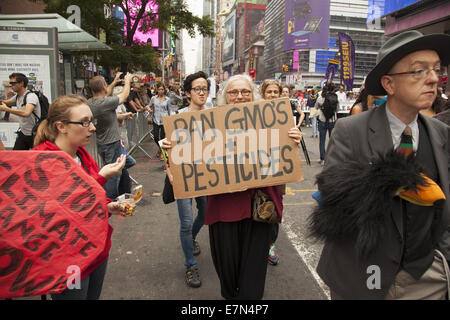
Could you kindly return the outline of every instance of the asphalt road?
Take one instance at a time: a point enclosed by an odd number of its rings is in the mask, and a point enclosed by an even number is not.
[[[199,288],[189,288],[184,281],[185,270],[183,254],[179,238],[179,220],[176,203],[164,205],[161,196],[151,196],[156,192],[162,193],[165,175],[162,162],[150,159],[138,149],[133,155],[137,161],[137,165],[130,169],[131,176],[144,187],[144,197],[139,204],[135,216],[126,218],[118,217],[111,218],[110,222],[114,229],[112,246],[101,299],[153,299],[200,300],[221,299],[219,281],[212,262],[209,245],[208,227],[204,226],[197,237],[202,251],[197,258],[203,285]],[[264,299],[271,300],[315,300],[328,299],[328,289],[320,280],[315,271],[322,246],[305,238],[305,222],[315,203],[310,194],[317,189],[314,183],[314,176],[320,172],[318,138],[311,138],[311,128],[302,127],[306,143],[312,163],[310,167],[302,160],[304,181],[289,184],[284,199],[284,213],[279,235],[276,245],[281,262],[276,266],[268,266]],[[149,139],[141,145],[153,156],[156,152],[156,145]]]
[[[184,279],[185,273],[184,258],[179,237],[179,220],[176,203],[165,205],[160,196],[153,196],[154,193],[162,193],[165,175],[162,161],[149,159],[140,149],[132,154],[137,161],[136,166],[130,169],[130,174],[144,189],[144,197],[138,204],[136,214],[131,217],[112,216],[110,223],[114,229],[109,260],[101,300],[221,300],[219,281],[212,262],[209,244],[208,226],[203,226],[197,238],[201,248],[201,253],[196,259],[199,265],[202,283],[201,288],[191,288],[186,285]],[[309,166],[302,159],[304,180],[300,182],[288,184],[284,198],[284,213],[276,245],[280,259],[278,266],[268,265],[264,300],[329,300],[329,292],[315,272],[322,246],[306,238],[306,219],[315,204],[311,196],[316,187],[314,183],[315,177],[322,169],[319,163],[319,138],[311,138],[311,128],[302,127],[306,144],[313,165]],[[149,138],[140,145],[153,157],[157,150],[156,144]],[[27,297],[19,299],[37,300],[41,297]],[[304,160],[303,152],[299,152]]]

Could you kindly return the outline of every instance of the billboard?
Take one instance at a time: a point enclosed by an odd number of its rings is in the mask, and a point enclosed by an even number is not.
[[[159,47],[159,29],[153,29],[146,33],[139,31],[140,26],[136,29],[133,40],[146,43],[151,41],[153,47]],[[139,10],[141,6],[141,0],[135,1],[128,1],[128,6],[130,11],[130,15],[135,16]],[[114,6],[114,13],[115,17],[119,18],[124,20],[124,35],[126,38],[126,28],[127,20],[122,10],[119,6]],[[146,12],[158,12],[158,3],[155,1],[149,1],[146,6]],[[134,24],[135,20],[131,19],[131,24]]]
[[[422,1],[420,0],[368,0],[368,7],[367,22],[370,22],[374,20],[382,17],[388,15],[388,14],[409,6],[413,4]]]
[[[330,6],[330,0],[316,0],[312,1],[296,0],[286,0],[285,15],[284,44],[284,50],[320,48],[328,48],[329,34]]]
[[[235,11],[232,12],[226,19],[224,23],[224,32],[223,55],[223,64],[226,65],[232,63],[235,59]]]

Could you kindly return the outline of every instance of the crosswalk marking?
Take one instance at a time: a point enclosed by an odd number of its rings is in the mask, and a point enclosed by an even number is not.
[[[313,202],[306,202],[290,203],[283,203],[284,206],[301,206],[306,205],[304,206],[313,205],[317,203],[318,202],[311,201]]]
[[[283,215],[283,223],[280,224],[280,226],[286,233],[288,238],[291,242],[294,247],[302,260],[307,267],[310,272],[320,288],[323,292],[328,298],[330,301],[330,293],[328,288],[317,273],[315,269],[313,256],[314,254],[314,249],[308,245],[301,233],[296,233],[292,230],[291,226],[295,221],[288,215]]]
[[[292,189],[291,187],[287,186],[286,187],[285,195],[291,196],[295,195],[296,192],[314,192],[318,190],[316,189]]]

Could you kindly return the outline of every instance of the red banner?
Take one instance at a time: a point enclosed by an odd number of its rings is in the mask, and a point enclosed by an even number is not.
[[[41,295],[48,293],[57,293],[67,288],[68,283],[73,277],[74,270],[84,271],[98,256],[105,248],[108,226],[108,215],[106,197],[104,189],[64,152],[24,151],[0,151],[0,298]]]

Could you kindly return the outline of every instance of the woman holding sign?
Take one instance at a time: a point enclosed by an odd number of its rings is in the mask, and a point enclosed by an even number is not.
[[[268,196],[275,204],[279,222],[281,222],[282,210],[282,197],[279,186],[273,186],[256,189],[251,189],[241,192],[213,195],[208,197],[205,223],[209,228],[211,253],[215,268],[220,280],[222,296],[226,299],[263,299],[269,247],[273,225],[268,223],[253,221],[252,216],[252,200],[256,192],[260,190]],[[254,84],[250,77],[246,75],[235,75],[224,83],[223,91],[219,95],[217,101],[218,106],[228,104],[234,104],[254,101],[261,99]],[[299,144],[302,136],[298,128],[295,127],[289,130],[289,137]]]
[[[88,144],[91,137],[95,130],[95,120],[85,98],[77,95],[66,95],[58,98],[50,105],[47,119],[43,120],[39,127],[34,142],[35,146],[34,150],[55,151],[63,151],[70,155],[87,173],[97,181],[100,185],[104,185],[110,177],[120,174],[125,164],[126,159],[124,155],[120,156],[115,163],[105,165],[100,171],[96,162],[83,147]],[[88,300],[99,299],[106,270],[107,261],[111,244],[112,227],[108,226],[108,234],[104,251],[96,259],[81,275],[81,284],[80,289],[67,289],[59,294],[52,294],[52,300]],[[112,202],[108,199],[108,211],[110,215],[124,215],[123,210],[118,202]],[[78,261],[74,260],[72,264],[76,265]],[[69,259],[75,259],[72,257],[66,257]]]

